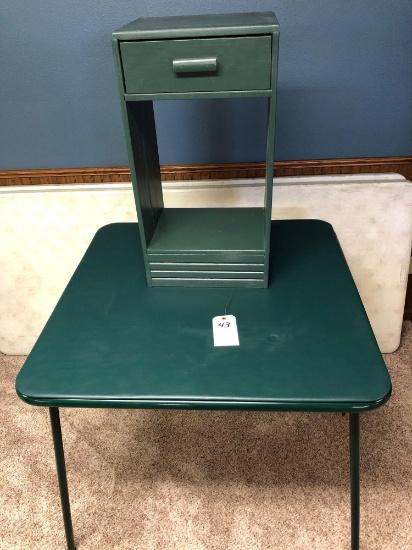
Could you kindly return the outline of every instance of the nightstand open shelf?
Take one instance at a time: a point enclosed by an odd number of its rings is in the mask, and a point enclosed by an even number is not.
[[[270,227],[272,200],[275,114],[279,25],[273,12],[139,19],[113,33],[113,46],[121,98],[122,111],[147,278],[149,286],[207,286],[268,287],[269,268]],[[153,100],[236,98],[242,97],[267,97],[268,109],[266,148],[266,181],[265,200],[262,208],[164,208],[153,106]]]

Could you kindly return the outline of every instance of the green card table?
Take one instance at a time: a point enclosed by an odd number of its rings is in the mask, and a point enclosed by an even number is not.
[[[75,549],[58,407],[154,408],[340,412],[349,413],[352,549],[358,549],[359,542],[359,414],[377,408],[386,402],[391,392],[391,381],[334,231],[328,223],[314,220],[272,222],[270,286],[266,289],[231,288],[149,288],[146,282],[145,267],[139,242],[138,224],[112,224],[99,230],[16,379],[17,394],[29,404],[49,407],[68,549]],[[212,318],[226,313],[236,316],[240,346],[214,347]]]

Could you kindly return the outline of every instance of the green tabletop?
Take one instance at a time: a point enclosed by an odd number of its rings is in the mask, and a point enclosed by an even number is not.
[[[47,406],[114,407],[137,408],[148,407],[362,412],[382,405],[391,395],[391,382],[354,283],[332,227],[325,222],[314,220],[272,222],[270,284],[268,289],[192,288],[147,288],[137,224],[112,224],[99,230],[59,302],[17,378],[16,386],[19,396],[30,404]],[[213,347],[212,318],[226,312],[237,318],[240,346]]]

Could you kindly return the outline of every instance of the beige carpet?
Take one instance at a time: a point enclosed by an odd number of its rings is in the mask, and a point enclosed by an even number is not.
[[[65,410],[61,413],[76,543],[79,550],[124,549],[214,549],[231,550],[350,549],[349,524],[348,416],[329,414],[111,410]],[[25,358],[0,355],[1,396],[0,461],[0,549],[57,549],[65,547],[50,429],[47,409],[31,407],[18,400],[14,390],[14,379]],[[405,323],[401,349],[386,357],[394,388],[391,400],[382,409],[361,416],[361,548],[365,550],[412,549],[412,324]]]

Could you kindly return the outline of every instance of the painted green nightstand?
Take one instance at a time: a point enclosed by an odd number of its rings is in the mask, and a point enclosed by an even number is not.
[[[122,111],[147,278],[149,286],[187,286],[268,287],[268,282],[273,173],[276,91],[279,26],[273,12],[138,19],[113,33],[113,46],[121,98]],[[265,199],[261,208],[164,208],[153,106],[153,100],[216,98],[239,98],[243,97],[266,97],[268,102]]]

